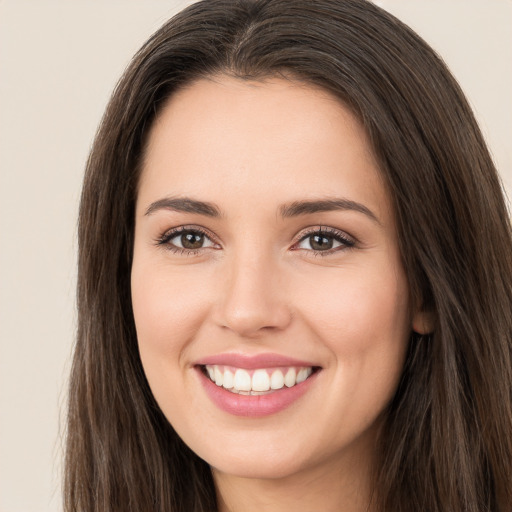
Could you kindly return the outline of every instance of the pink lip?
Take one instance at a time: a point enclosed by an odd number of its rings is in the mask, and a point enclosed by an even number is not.
[[[264,353],[253,355],[230,353],[226,353],[203,358],[195,363],[196,366],[213,365],[218,365],[233,366],[238,368],[251,369],[281,367],[292,366],[299,367],[311,367],[318,366],[311,362],[303,361],[272,353]]]

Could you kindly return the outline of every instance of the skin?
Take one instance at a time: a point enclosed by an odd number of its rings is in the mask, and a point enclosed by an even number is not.
[[[141,358],[151,388],[164,414],[185,442],[212,467],[221,511],[367,511],[371,493],[371,470],[381,417],[397,386],[413,324],[422,325],[423,313],[412,311],[399,251],[390,197],[381,178],[363,128],[346,107],[329,93],[291,80],[275,79],[251,82],[220,76],[195,82],[171,97],[152,127],[138,193],[132,279],[132,298]],[[313,362],[322,368],[306,393],[284,411],[258,418],[234,416],[218,408],[205,393],[193,363],[200,358],[227,352],[256,354],[272,352]],[[282,217],[280,207],[293,201],[345,198],[369,210],[340,209]],[[196,252],[171,250],[182,237],[160,240],[169,230],[182,226],[201,228],[210,235]],[[219,217],[158,207],[155,202],[168,197],[186,197],[215,204],[221,212]],[[338,242],[328,251],[313,250],[309,234],[323,226],[340,232],[353,246]]]

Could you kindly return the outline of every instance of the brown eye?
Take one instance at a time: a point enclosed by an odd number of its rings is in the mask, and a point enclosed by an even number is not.
[[[198,249],[203,247],[205,235],[204,234],[195,232],[186,232],[181,234],[180,239],[182,247],[186,249]]]
[[[297,248],[319,253],[329,253],[332,251],[340,250],[352,247],[355,245],[355,241],[343,232],[341,231],[328,228],[324,228],[305,235],[297,245]]]
[[[176,249],[184,252],[191,251],[196,251],[208,248],[218,248],[218,245],[214,243],[208,235],[201,230],[197,229],[175,229],[163,236],[158,242],[159,245],[165,246],[170,249]]]
[[[334,246],[334,241],[332,237],[328,237],[323,235],[316,234],[309,237],[309,243],[310,247],[314,250],[321,251],[330,249]]]

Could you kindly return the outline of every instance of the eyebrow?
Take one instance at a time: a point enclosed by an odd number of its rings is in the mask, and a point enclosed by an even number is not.
[[[147,209],[144,215],[150,215],[159,210],[164,209],[189,213],[194,213],[211,217],[220,217],[221,215],[219,208],[212,203],[187,198],[167,197],[153,202]]]
[[[281,217],[286,218],[322,212],[342,210],[347,211],[355,211],[364,214],[372,220],[379,224],[381,224],[378,218],[369,208],[362,204],[352,200],[341,198],[332,198],[332,199],[297,201],[282,206],[280,209]]]
[[[355,211],[364,214],[376,223],[381,224],[378,218],[369,208],[362,204],[352,200],[341,198],[333,198],[329,199],[295,201],[281,206],[279,209],[280,213],[283,218],[288,218],[317,213],[322,212],[342,210],[345,211]],[[151,203],[144,214],[148,216],[161,209],[171,210],[179,212],[193,213],[210,217],[217,218],[222,216],[219,208],[213,203],[201,201],[186,197],[166,197]]]

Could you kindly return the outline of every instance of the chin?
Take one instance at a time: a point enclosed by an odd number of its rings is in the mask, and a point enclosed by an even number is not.
[[[197,455],[208,463],[214,471],[243,478],[260,479],[275,479],[284,478],[300,471],[311,462],[312,454],[308,455],[304,450],[304,444],[298,440],[292,444],[284,443],[282,437],[278,436],[272,440],[268,438],[274,436],[253,436],[249,434],[245,436],[230,436],[230,439],[220,439],[213,442],[211,437],[207,442],[194,443],[192,439],[189,445]]]
[[[224,458],[218,465],[210,464],[212,470],[240,478],[264,480],[268,480],[283,479],[293,475],[301,471],[301,464],[294,461],[288,460],[288,458],[279,457],[278,463],[273,459],[266,459],[262,458],[250,460],[241,460],[229,461]]]

